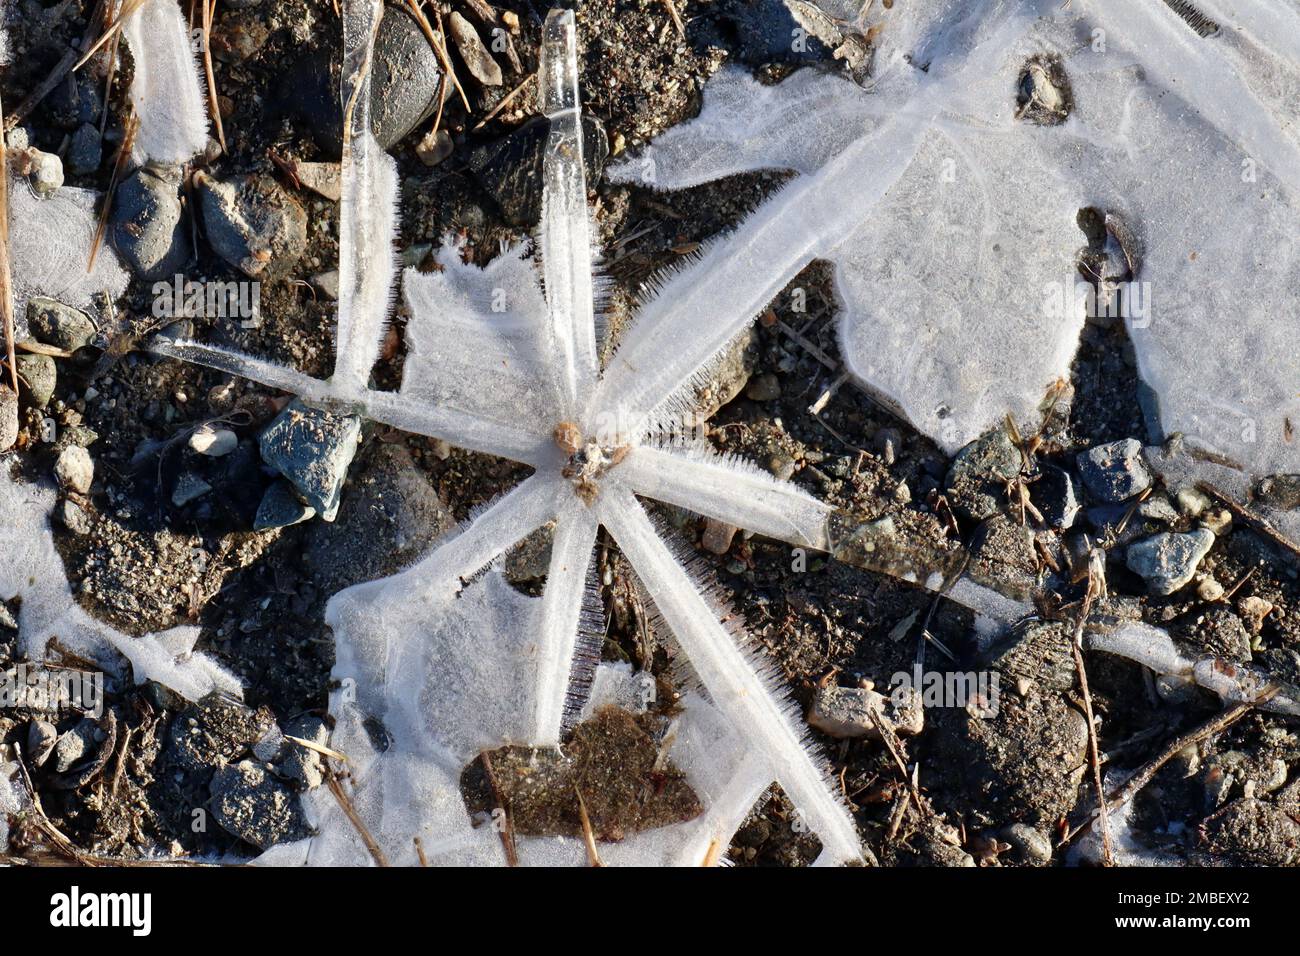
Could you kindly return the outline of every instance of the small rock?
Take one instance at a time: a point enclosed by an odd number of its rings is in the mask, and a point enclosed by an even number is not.
[[[776,375],[771,373],[763,373],[751,379],[745,391],[746,397],[754,401],[770,401],[779,398],[781,394],[781,387],[780,382]]]
[[[89,534],[92,529],[90,519],[79,505],[65,498],[58,507],[57,512],[60,521],[66,529],[74,534],[81,536]]]
[[[1187,533],[1161,533],[1129,545],[1126,555],[1126,563],[1129,569],[1145,579],[1151,592],[1162,596],[1172,594],[1191,581],[1201,560],[1214,544],[1215,535],[1203,528]]]
[[[90,344],[97,334],[97,328],[86,313],[49,298],[33,297],[28,300],[26,312],[29,329],[33,337],[39,342],[72,352]]]
[[[336,202],[341,200],[342,187],[341,172],[341,164],[328,162],[298,162],[294,167],[294,174],[302,185],[325,198]]]
[[[177,480],[171,499],[172,503],[175,507],[182,507],[208,494],[212,489],[211,485],[193,473],[187,472],[181,474]]]
[[[1275,606],[1270,602],[1256,595],[1251,595],[1240,601],[1238,605],[1238,609],[1244,622],[1252,634],[1258,635],[1262,629],[1264,619],[1273,612]]]
[[[90,175],[98,171],[102,161],[102,142],[98,128],[92,123],[84,123],[73,136],[68,150],[68,167],[74,175]]]
[[[1213,508],[1205,511],[1200,515],[1199,523],[1204,528],[1217,536],[1223,536],[1232,528],[1232,514],[1226,508]]]
[[[332,521],[337,513],[342,488],[347,476],[347,470],[356,452],[361,428],[360,418],[355,415],[340,415],[310,406],[295,398],[262,433],[259,443],[263,459],[291,482],[305,501],[327,521]]]
[[[283,775],[297,781],[303,790],[312,790],[324,783],[324,770],[322,755],[318,752],[293,741],[286,741],[285,755],[278,768]],[[286,728],[285,734],[322,746],[328,745],[329,731],[324,721],[318,717],[307,715],[292,720]]]
[[[16,364],[20,379],[20,383],[26,390],[29,402],[37,408],[44,408],[53,396],[57,381],[57,369],[53,358],[47,355],[19,353],[16,357]]]
[[[55,476],[62,487],[81,494],[88,494],[92,484],[94,472],[94,464],[88,451],[80,446],[68,446],[59,454],[54,467]]]
[[[1019,476],[1023,457],[1002,427],[989,432],[962,448],[954,458],[945,482],[949,501],[957,513],[972,521],[983,521],[997,512],[1001,506],[1005,484]]]
[[[1015,823],[1003,829],[1001,835],[1024,862],[1040,865],[1051,862],[1053,853],[1050,841],[1042,831],[1023,823]]]
[[[235,176],[223,181],[204,176],[197,178],[206,235],[213,248],[221,257],[251,278],[285,274],[297,263],[307,245],[307,215],[301,204],[268,175],[250,174]]]
[[[710,518],[706,522],[705,528],[701,540],[701,544],[706,550],[719,555],[727,553],[738,530],[736,526]]]
[[[96,742],[99,729],[95,721],[85,717],[69,731],[60,736],[53,750],[54,766],[57,773],[65,773],[92,753]]]
[[[774,476],[783,481],[789,480],[795,473],[797,465],[794,459],[784,452],[778,452],[771,455],[767,462],[767,468]]]
[[[291,791],[254,762],[246,760],[216,771],[211,784],[211,807],[214,820],[227,832],[261,849],[295,838],[305,833],[306,828],[298,801]]]
[[[316,515],[315,509],[303,503],[294,492],[293,487],[288,481],[281,479],[273,483],[264,494],[259,505],[254,523],[254,530],[261,531],[291,526],[308,520]]]
[[[1207,575],[1198,576],[1197,585],[1197,594],[1200,599],[1207,602],[1216,602],[1225,594],[1225,588],[1213,576]]]
[[[1197,517],[1209,507],[1211,503],[1210,498],[1194,487],[1186,487],[1178,490],[1175,495],[1175,501],[1180,512],[1184,515],[1190,517]]]
[[[1139,515],[1146,519],[1170,525],[1175,524],[1179,518],[1179,514],[1166,495],[1160,494],[1153,494],[1144,501],[1140,503],[1137,510]]]
[[[870,688],[845,688],[827,684],[816,691],[807,719],[810,725],[838,739],[869,737],[879,739],[880,735],[872,718],[872,714],[900,736],[912,736],[920,733],[924,725],[924,710],[919,692],[913,688],[900,689],[898,701],[893,694],[886,696]]]
[[[233,431],[223,428],[214,428],[207,424],[196,429],[191,433],[188,443],[190,448],[203,455],[210,457],[222,457],[235,450],[238,445],[238,438]]]
[[[450,156],[454,149],[454,144],[449,133],[443,127],[436,130],[431,129],[420,141],[416,147],[416,155],[427,167],[433,167],[438,165]]]
[[[339,274],[337,270],[331,270],[314,276],[310,280],[313,287],[319,292],[331,300],[337,300],[339,293]]]
[[[8,384],[0,383],[0,452],[6,451],[13,446],[17,439],[19,431],[18,408],[18,396]]]
[[[501,85],[503,80],[502,71],[487,49],[470,23],[460,13],[452,12],[448,21],[450,35],[461,57],[469,71],[482,85],[492,87]]]
[[[1140,442],[1131,438],[1097,446],[1078,455],[1076,461],[1083,481],[1089,492],[1101,501],[1115,503],[1125,501],[1142,492],[1151,485],[1151,476],[1142,458]]]
[[[171,278],[183,268],[191,253],[189,232],[183,221],[183,211],[179,196],[182,180],[181,170],[177,167],[145,166],[119,185],[115,195],[109,233],[114,247],[139,277],[151,281]]]
[[[1062,530],[1072,527],[1080,509],[1072,479],[1069,473],[1063,469],[1045,463],[1040,470],[1040,477],[1030,488],[1031,499],[1052,526]]]
[[[29,724],[27,742],[27,751],[33,765],[37,767],[43,766],[56,745],[59,735],[55,726],[46,720],[34,720]]]
[[[47,198],[64,185],[64,173],[62,159],[57,155],[30,148],[28,155],[31,166],[29,176],[33,188],[38,195]]]

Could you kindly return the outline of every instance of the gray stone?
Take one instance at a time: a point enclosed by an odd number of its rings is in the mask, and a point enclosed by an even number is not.
[[[337,270],[331,270],[313,276],[310,281],[315,289],[330,300],[337,300],[339,295],[339,274]]]
[[[715,554],[726,554],[730,549],[733,540],[738,530],[736,526],[711,518],[706,521],[705,528],[701,538],[701,544],[707,550]]]
[[[1023,823],[1014,823],[1002,830],[1001,836],[1024,862],[1039,865],[1045,864],[1051,861],[1053,853],[1051,844],[1047,836],[1040,830]]]
[[[324,764],[322,755],[317,751],[292,741],[286,741],[283,757],[278,767],[281,774],[297,781],[303,790],[315,789],[324,782]],[[328,746],[329,730],[321,718],[309,715],[304,715],[293,720],[286,727],[284,734],[322,746]]]
[[[92,529],[90,519],[82,508],[74,502],[64,499],[58,507],[57,512],[60,522],[67,530],[75,534],[83,536],[89,534]]]
[[[200,477],[190,472],[184,472],[178,478],[171,498],[172,504],[179,508],[199,499],[211,492],[212,486]]]
[[[20,379],[20,384],[25,388],[30,403],[37,408],[45,408],[54,394],[57,381],[57,370],[53,358],[46,355],[18,353],[16,357],[16,364]]]
[[[898,693],[886,695],[869,688],[849,688],[827,685],[817,689],[807,719],[809,724],[835,738],[843,739],[863,737],[881,738],[873,716],[899,736],[912,736],[920,733],[924,726],[924,710],[919,692],[912,688],[899,689]]]
[[[1101,501],[1114,503],[1126,501],[1150,487],[1152,478],[1142,457],[1142,446],[1137,440],[1131,438],[1097,446],[1078,455],[1076,460],[1082,480],[1090,493]]]
[[[457,12],[452,12],[448,20],[449,32],[458,52],[472,76],[482,85],[492,87],[501,85],[503,78],[502,71],[485,46],[472,25]]]
[[[982,436],[961,449],[953,460],[945,482],[949,502],[957,513],[972,521],[982,521],[990,517],[1000,509],[1004,496],[1004,485],[1018,476],[1022,465],[1022,456],[1003,428],[997,428]]]
[[[17,439],[19,430],[18,411],[18,397],[8,384],[0,383],[0,452],[6,451],[13,446]]]
[[[39,720],[34,720],[29,724],[27,742],[27,753],[33,765],[39,767],[44,765],[54,748],[59,736],[56,728],[49,721]]]
[[[1175,524],[1179,519],[1179,513],[1167,496],[1162,494],[1154,494],[1138,505],[1138,514],[1149,520],[1169,524]]]
[[[39,342],[72,352],[89,344],[97,334],[97,329],[91,319],[82,311],[65,305],[55,300],[42,297],[33,297],[28,300],[26,312],[30,334]]]
[[[93,753],[99,729],[95,721],[85,717],[69,731],[60,736],[53,750],[54,768],[58,773],[65,773]]]
[[[116,192],[109,228],[110,238],[117,251],[140,278],[152,281],[171,278],[180,271],[190,256],[189,232],[183,221],[183,211],[179,196],[182,178],[180,168],[145,166],[120,184]]]
[[[315,509],[302,502],[295,493],[292,485],[281,478],[268,487],[259,504],[253,528],[258,531],[287,527],[309,520],[316,515]]]
[[[306,826],[298,800],[290,790],[255,763],[246,760],[217,770],[210,787],[212,796],[210,804],[214,820],[227,832],[261,849],[305,835]]]
[[[55,476],[61,486],[81,494],[88,494],[92,485],[94,473],[94,464],[88,451],[80,446],[68,446],[59,454],[54,467]]]
[[[1126,563],[1129,569],[1145,579],[1151,592],[1157,595],[1170,595],[1191,581],[1201,560],[1215,543],[1214,533],[1202,528],[1186,533],[1161,533],[1129,545],[1126,555]]]
[[[307,215],[301,204],[268,175],[247,174],[220,181],[206,176],[196,177],[206,235],[210,245],[223,259],[251,278],[282,275],[291,270],[301,256],[307,244]]]
[[[271,423],[262,433],[259,444],[263,460],[291,482],[306,503],[316,510],[327,521],[334,521],[349,466],[356,452],[361,428],[361,419],[355,415],[342,415],[311,406],[296,398]]]
[[[71,172],[76,175],[89,175],[97,172],[102,161],[102,142],[98,128],[92,123],[84,123],[73,136],[68,150],[68,165]]]
[[[545,578],[548,574],[552,555],[554,535],[554,521],[532,532],[506,553],[504,565],[504,573],[510,582],[516,584],[528,584]]]

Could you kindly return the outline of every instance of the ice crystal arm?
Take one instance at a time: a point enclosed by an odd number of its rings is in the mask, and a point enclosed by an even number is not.
[[[537,624],[536,647],[537,666],[536,699],[537,745],[558,746],[564,719],[567,693],[579,628],[579,621],[588,584],[588,570],[596,537],[597,525],[590,511],[573,498],[556,523],[549,568]]]
[[[545,435],[529,430],[517,421],[493,421],[449,407],[439,407],[417,395],[381,391],[344,389],[333,381],[321,381],[290,368],[228,349],[185,340],[173,340],[157,337],[150,344],[151,352],[198,364],[254,381],[265,386],[297,395],[309,401],[327,403],[334,402],[361,408],[373,420],[419,434],[442,439],[464,448],[535,465],[550,451],[550,441]]]
[[[207,145],[208,121],[196,63],[184,17],[176,0],[147,0],[124,24],[124,33],[133,55],[135,72],[131,87],[131,101],[140,123],[135,142],[135,156],[142,161],[173,165],[186,163]]]
[[[793,485],[779,480],[740,459],[721,456],[705,447],[658,448],[640,445],[632,450],[622,464],[623,480],[638,494],[684,508],[743,529],[802,546],[823,550],[828,548],[826,521],[832,509]]]
[[[765,681],[719,621],[690,578],[655,531],[645,511],[628,491],[601,497],[600,518],[631,562],[715,703],[736,727],[743,728],[801,815],[822,841],[825,860],[843,862],[861,858],[860,842],[854,824],[829,789],[824,774],[806,748],[801,716],[777,701],[770,681]]]
[[[588,400],[597,375],[592,252],[580,115],[575,22],[572,10],[551,11],[544,25],[538,81],[541,87],[543,110],[550,122],[544,166],[545,183],[540,238],[550,327],[558,355],[555,362],[564,420],[571,420],[580,412],[579,403]]]
[[[129,276],[121,267],[115,253],[106,243],[101,246],[92,272],[86,271],[96,226],[95,205],[98,195],[93,191],[64,186],[48,199],[39,199],[24,180],[13,176],[8,183],[11,267],[15,297],[15,315],[20,339],[25,333],[27,300],[33,296],[46,296],[85,311],[95,311],[94,296],[102,291],[115,299],[125,291]]]
[[[398,227],[398,179],[395,161],[383,151],[371,133],[369,112],[373,43],[383,11],[381,0],[356,0],[347,4],[343,18],[345,58],[342,85],[345,120],[339,236],[339,286],[335,378],[344,388],[364,388],[378,356],[387,325],[396,275],[396,261],[392,242]]]

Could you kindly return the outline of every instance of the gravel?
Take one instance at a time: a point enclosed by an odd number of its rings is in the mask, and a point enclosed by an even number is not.
[[[180,200],[180,192],[183,174],[179,168],[146,166],[122,182],[117,189],[109,225],[109,235],[115,249],[137,276],[150,281],[172,278],[185,264],[191,256],[190,236]]]
[[[61,486],[71,491],[84,495],[89,493],[94,475],[94,464],[88,451],[84,448],[73,445],[63,449],[56,461],[54,469],[55,476]]]
[[[1142,457],[1142,445],[1135,439],[1129,438],[1097,446],[1077,455],[1077,463],[1081,477],[1088,491],[1099,501],[1113,503],[1124,502],[1139,494],[1151,486],[1152,478]]]
[[[1126,555],[1126,563],[1129,569],[1145,579],[1152,595],[1169,595],[1182,588],[1191,581],[1201,560],[1215,543],[1215,534],[1205,529],[1198,529],[1188,533],[1161,533],[1129,545]]]

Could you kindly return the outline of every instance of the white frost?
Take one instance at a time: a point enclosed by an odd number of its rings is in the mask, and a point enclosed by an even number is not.
[[[170,165],[184,164],[206,147],[208,135],[208,123],[197,65],[184,15],[176,0],[148,0],[125,22],[123,31],[132,52],[135,68],[130,94],[135,113],[140,122],[133,157],[136,161]]]

